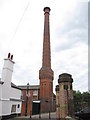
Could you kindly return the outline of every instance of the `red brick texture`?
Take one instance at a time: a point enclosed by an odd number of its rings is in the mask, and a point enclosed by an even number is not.
[[[44,80],[40,80],[40,98],[46,100],[52,98],[53,94],[53,81],[48,79],[42,79]]]
[[[39,93],[37,96],[33,96],[33,91],[35,90],[28,90],[28,93],[29,97],[28,95],[27,108],[27,115],[33,114],[32,113],[32,101],[34,100],[38,100],[38,97]],[[25,116],[26,106],[27,93],[27,89],[23,90],[22,91],[22,101],[23,99],[22,103],[21,114],[23,116]],[[39,91],[38,90],[38,92],[39,92]]]
[[[44,30],[43,45],[43,56],[42,63],[42,67],[39,71],[40,87],[40,91],[41,107],[41,111],[46,112],[47,112],[47,109],[50,110],[52,105],[52,103],[50,101],[52,100],[53,94],[53,84],[54,74],[51,68],[51,58],[50,43],[50,35],[49,20],[49,15],[50,9],[49,7],[45,7],[44,10]]]

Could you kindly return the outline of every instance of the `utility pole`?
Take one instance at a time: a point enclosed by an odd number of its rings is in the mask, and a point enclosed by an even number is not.
[[[25,112],[25,116],[27,116],[27,112],[28,102],[28,95],[29,83],[27,83],[27,89],[26,100],[26,105]]]

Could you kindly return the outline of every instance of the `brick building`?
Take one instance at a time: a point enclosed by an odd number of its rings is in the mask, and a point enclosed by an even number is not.
[[[39,101],[40,93],[40,86],[38,85],[34,85],[32,86],[28,84],[25,86],[26,85],[22,86],[18,86],[22,91],[21,97],[22,101],[21,115],[24,116],[24,115],[27,116],[25,115],[35,114],[39,113],[38,107],[36,112],[34,109],[34,105],[37,103],[39,106],[40,104],[40,99]]]
[[[21,94],[22,104],[21,111],[21,115],[24,116],[35,114],[39,114],[41,110],[41,104],[44,103],[45,103],[47,109],[48,110],[44,112],[48,112],[49,107],[47,106],[48,104],[48,102],[44,100],[45,101],[40,100],[40,85],[31,85],[27,84],[27,85],[18,86],[21,90],[22,91]],[[52,108],[54,112],[56,109],[56,100],[54,95],[53,100],[53,104],[51,110]],[[51,104],[51,101],[49,101],[49,104]]]

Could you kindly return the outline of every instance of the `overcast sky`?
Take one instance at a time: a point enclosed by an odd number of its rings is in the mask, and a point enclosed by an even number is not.
[[[63,73],[67,73],[71,74],[74,81],[73,84],[74,90],[87,91],[88,89],[88,1],[90,0],[0,0],[0,74],[2,73],[3,63],[3,59],[7,57],[7,55],[9,52],[14,55],[14,60],[15,62],[13,76],[11,81],[17,85],[26,85],[29,81],[30,85],[39,84],[39,71],[42,66],[42,57],[43,39],[44,17],[44,15],[43,8],[47,6],[51,8],[50,17],[50,30],[51,52],[51,61],[52,65],[51,65],[54,72],[54,82],[53,80],[54,87],[53,89],[55,93],[55,87],[58,83],[58,76]]]

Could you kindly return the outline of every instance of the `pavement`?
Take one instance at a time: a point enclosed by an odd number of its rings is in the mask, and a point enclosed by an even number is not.
[[[31,119],[35,120],[33,119],[42,119],[40,120],[44,119],[49,120],[47,119],[52,119],[56,120],[56,112],[51,112],[53,113],[48,114],[50,113],[42,113],[40,117],[39,113],[38,115],[33,115],[32,114]],[[30,120],[30,116],[23,116],[19,117],[15,117],[18,118],[29,118]]]
[[[30,116],[22,116],[9,119],[7,120],[40,120],[38,119],[43,120],[56,120],[56,112],[51,112],[53,113],[48,114],[50,113],[45,113],[41,114],[41,119],[38,113],[38,115],[32,115],[30,119]]]
[[[51,112],[53,113],[48,114],[50,113],[45,113],[41,114],[41,118],[43,118],[50,119],[48,118],[52,119],[56,119],[56,112]],[[35,115],[33,116],[31,117],[33,118],[39,118],[39,115]]]
[[[56,112],[51,112],[53,113],[48,114],[50,113],[42,113],[40,118],[39,114],[37,115],[32,115],[30,119],[30,116],[22,116],[9,119],[7,120],[40,120],[38,119],[43,120],[57,120],[56,117]],[[68,115],[66,120],[74,120],[76,120],[70,117]],[[65,120],[66,119],[59,119],[61,120]]]

